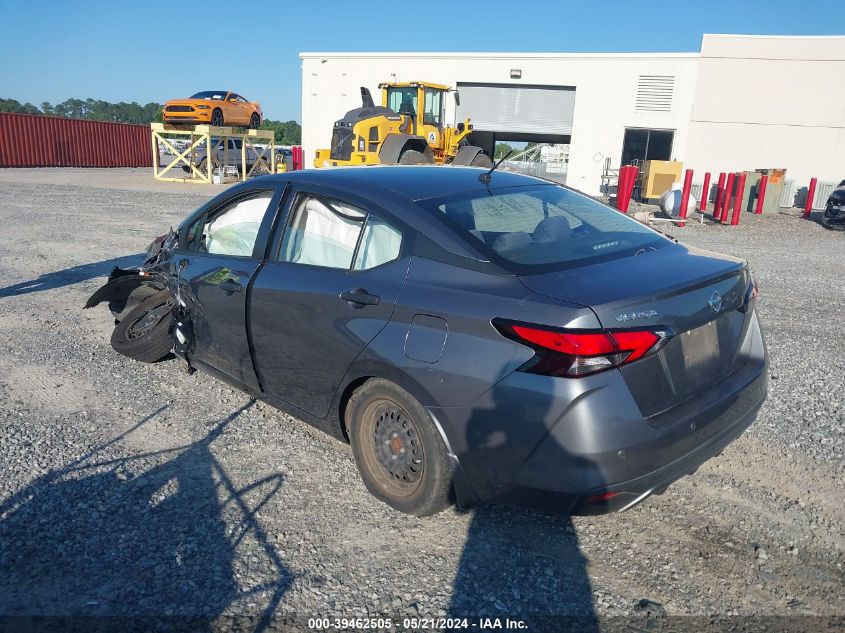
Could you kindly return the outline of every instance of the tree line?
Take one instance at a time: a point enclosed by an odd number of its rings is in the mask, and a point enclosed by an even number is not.
[[[152,102],[142,105],[135,102],[123,102],[115,103],[92,99],[70,99],[54,105],[45,101],[38,107],[30,103],[21,103],[14,99],[0,98],[0,112],[56,116],[60,117],[147,125],[152,122],[162,122],[162,105]],[[267,119],[260,128],[274,131],[276,143],[284,145],[301,144],[301,125],[295,121],[278,121]]]

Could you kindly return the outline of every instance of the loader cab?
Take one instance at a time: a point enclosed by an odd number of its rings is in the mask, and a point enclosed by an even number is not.
[[[382,104],[407,119],[407,133],[424,137],[431,147],[440,147],[442,142],[445,96],[448,87],[434,84],[414,82],[398,84],[381,84],[382,92]]]

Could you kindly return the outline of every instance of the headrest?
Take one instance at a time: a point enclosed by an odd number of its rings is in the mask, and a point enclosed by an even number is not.
[[[563,216],[554,216],[542,220],[536,227],[532,235],[533,239],[538,242],[553,242],[566,240],[571,232],[571,227],[568,220]]]
[[[514,232],[512,233],[507,233],[498,237],[492,244],[492,248],[497,251],[509,251],[529,246],[533,242],[530,234],[523,232]]]

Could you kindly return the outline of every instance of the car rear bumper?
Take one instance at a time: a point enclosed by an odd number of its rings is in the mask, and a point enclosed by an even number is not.
[[[742,434],[753,421],[766,398],[768,358],[755,316],[747,332],[741,367],[695,396],[663,413],[644,419],[619,373],[613,371],[579,379],[559,379],[514,372],[470,407],[430,409],[445,433],[461,469],[461,478],[472,490],[458,492],[459,503],[466,498],[478,502],[499,502],[562,513],[597,514],[622,510],[664,490],[672,481],[692,472]]]

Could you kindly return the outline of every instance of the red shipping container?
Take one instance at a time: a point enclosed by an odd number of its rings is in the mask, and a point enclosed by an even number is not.
[[[0,167],[152,167],[151,142],[151,132],[149,126],[22,114],[0,113]]]

